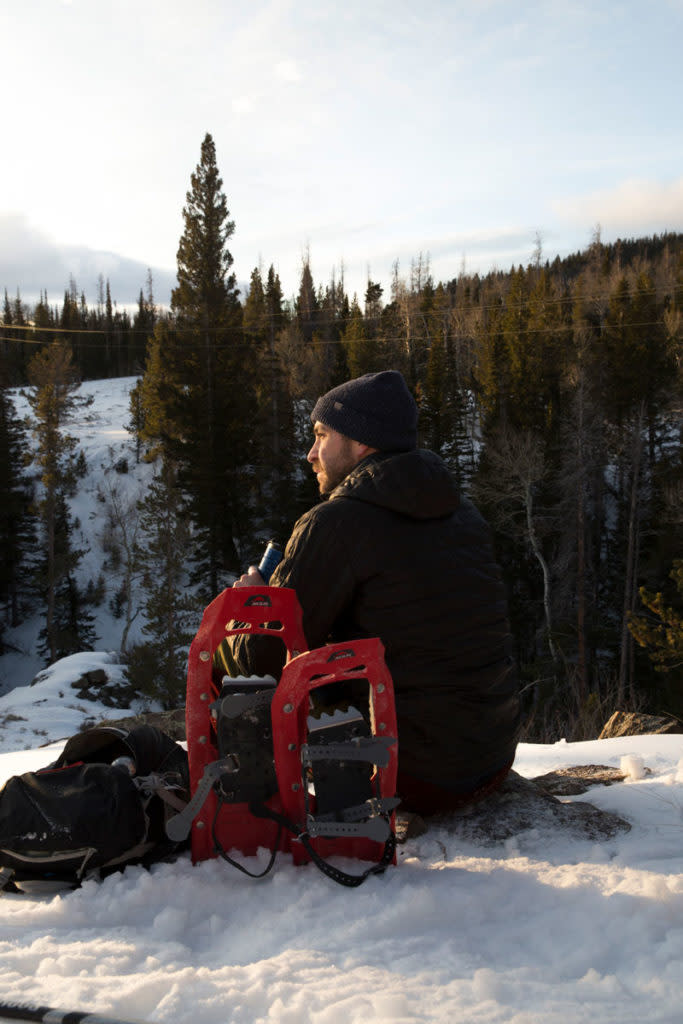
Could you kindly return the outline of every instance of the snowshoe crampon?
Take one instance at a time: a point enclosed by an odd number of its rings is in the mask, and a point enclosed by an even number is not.
[[[190,831],[194,862],[220,855],[248,874],[256,874],[236,858],[236,854],[251,856],[264,846],[273,854],[261,875],[271,869],[277,850],[290,852],[296,864],[314,861],[326,874],[343,884],[357,886],[367,875],[395,862],[394,816],[398,750],[393,686],[380,639],[335,644],[307,652],[300,607],[294,591],[283,588],[248,588],[227,589],[208,606],[190,651],[187,689],[186,718],[192,799],[186,810],[168,823],[168,835],[177,840]],[[241,633],[257,633],[280,638],[288,655],[279,683],[270,678],[217,678],[215,651],[226,637]],[[348,874],[328,863],[332,855],[372,862],[362,874]]]

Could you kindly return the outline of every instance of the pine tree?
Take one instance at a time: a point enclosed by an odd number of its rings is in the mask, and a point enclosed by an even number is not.
[[[243,318],[244,337],[261,348],[267,335],[268,327],[265,293],[260,269],[256,267],[252,272],[250,280],[249,292],[244,303]]]
[[[102,546],[108,557],[103,569],[115,568],[119,570],[121,583],[119,589],[110,601],[110,607],[116,618],[125,618],[119,647],[122,652],[126,652],[131,628],[140,611],[134,600],[136,587],[141,571],[138,562],[138,536],[140,529],[140,492],[133,492],[127,487],[121,487],[116,483],[112,483],[112,477],[117,475],[110,472],[105,479],[104,488],[98,495],[104,503],[107,514],[107,523],[101,535]],[[109,469],[116,469],[114,464]]]
[[[312,275],[308,253],[303,262],[298,295],[296,301],[296,315],[298,324],[306,343],[310,344],[313,340],[313,336],[317,325],[317,317],[319,306]]]
[[[3,314],[3,353],[2,372],[0,383],[4,386],[11,386],[24,383],[27,353],[29,346],[25,343],[26,331],[22,329],[26,326],[25,308],[18,290],[14,302],[10,301],[7,290],[5,288]]]
[[[154,426],[165,458],[178,467],[178,484],[187,498],[188,512],[196,527],[192,538],[197,576],[206,586],[207,595],[215,593],[227,579],[223,574],[240,568],[241,560],[235,544],[248,530],[248,516],[245,509],[251,486],[248,467],[252,464],[251,421],[253,414],[253,366],[243,341],[240,307],[234,274],[230,272],[233,260],[227,244],[234,231],[216,162],[215,144],[208,133],[201,146],[201,159],[193,175],[183,211],[184,227],[177,254],[177,285],[171,299],[173,322],[165,326],[157,343],[155,378],[150,375],[150,360],[145,375],[146,396],[158,413]]]
[[[447,350],[442,333],[436,333],[431,344],[424,379],[419,388],[420,406],[420,432],[424,446],[443,456],[449,431],[448,414],[448,399],[449,381],[447,373]]]
[[[366,329],[365,319],[355,296],[354,296],[350,309],[348,320],[342,338],[349,376],[353,378],[381,369],[379,347],[376,338],[370,335]]]
[[[574,289],[572,323],[573,334],[569,365],[563,381],[563,416],[560,431],[560,454],[557,477],[559,516],[563,526],[559,544],[565,567],[563,575],[564,617],[569,627],[564,633],[575,638],[576,655],[569,651],[569,657],[576,662],[572,682],[578,706],[585,706],[590,694],[598,694],[601,683],[596,649],[600,632],[599,581],[601,574],[601,559],[604,555],[605,495],[605,467],[607,463],[607,441],[605,437],[603,411],[600,402],[600,369],[596,364],[596,327],[591,321],[589,305],[585,301],[585,281],[581,278]]]
[[[289,313],[285,305],[279,277],[271,264],[268,271],[264,293],[266,325],[265,345],[259,371],[259,386],[268,406],[262,409],[264,424],[262,443],[265,488],[261,505],[261,518],[264,530],[272,537],[284,540],[291,530],[291,526],[301,511],[296,497],[300,478],[301,451],[297,441],[297,422],[300,422],[299,408],[290,386],[289,366],[282,356],[282,340],[292,328],[289,324]]]
[[[54,317],[48,303],[47,293],[41,292],[40,300],[35,306],[32,319],[36,329],[34,336],[35,341],[41,343],[46,343],[53,339],[54,335],[50,330],[54,325]]]
[[[674,563],[670,576],[675,586],[676,593],[667,599],[663,592],[652,593],[644,587],[640,587],[640,598],[650,614],[632,614],[629,619],[629,628],[636,641],[647,650],[658,671],[676,673],[679,680],[683,678],[683,559],[677,559]]]
[[[32,428],[36,441],[35,461],[39,469],[42,495],[37,505],[43,538],[43,556],[39,584],[46,601],[46,620],[40,647],[50,663],[63,655],[79,650],[92,639],[89,618],[74,581],[74,573],[83,553],[72,546],[72,519],[66,503],[66,495],[73,479],[72,460],[77,442],[64,431],[65,421],[76,403],[75,394],[79,386],[70,347],[62,342],[54,342],[34,355],[28,367],[29,391],[28,398],[33,414]]]
[[[26,447],[26,438],[22,425],[16,415],[10,398],[3,387],[0,391],[0,492],[4,496],[0,508],[0,608],[2,612],[0,619],[0,654],[4,646],[2,637],[5,627],[18,625],[20,620],[22,597],[26,597],[26,589],[22,582],[22,567],[35,543],[35,520],[31,513],[32,489],[24,471],[24,454]]]
[[[133,319],[131,339],[127,355],[127,373],[140,372],[144,364],[148,337],[152,334],[158,318],[158,313],[154,299],[152,271],[148,268],[146,281],[147,287],[146,295],[140,288],[138,303],[138,309]]]
[[[249,357],[254,367],[255,425],[254,458],[258,468],[254,482],[257,505],[253,521],[255,527],[267,529],[269,534],[280,537],[285,531],[287,494],[292,472],[292,406],[278,357],[276,340],[283,323],[282,293],[279,279],[272,265],[269,269],[265,287],[260,270],[256,267],[252,273],[249,293],[244,305],[243,322],[245,341],[249,347]]]
[[[528,287],[525,273],[521,265],[517,270],[512,272],[509,291],[506,296],[501,319],[501,329],[505,359],[505,377],[508,385],[506,415],[510,423],[521,430],[531,428],[533,418],[530,414],[529,403],[535,404],[536,396],[527,385],[527,380],[532,370],[530,362],[533,357],[533,348],[528,331],[529,310],[528,305]]]
[[[261,371],[269,380],[269,403],[270,407],[269,432],[273,463],[276,476],[279,480],[285,475],[291,449],[292,421],[292,409],[277,354],[277,337],[285,325],[286,319],[283,308],[283,299],[281,283],[272,264],[269,268],[264,295],[264,312],[266,320],[266,367]]]
[[[473,369],[473,379],[483,430],[487,433],[506,423],[508,418],[509,400],[509,366],[503,332],[503,309],[500,294],[485,290],[482,297],[483,312],[476,322]]]
[[[365,295],[365,317],[369,324],[373,324],[376,329],[379,325],[382,308],[382,298],[383,290],[382,285],[368,278]]]
[[[170,427],[170,407],[174,392],[170,375],[169,354],[174,336],[172,327],[167,320],[159,320],[156,325],[153,334],[148,343],[144,374],[131,390],[130,405],[131,418],[129,427],[136,435],[136,457],[138,462],[143,446],[146,452],[146,461],[154,461],[164,450],[164,445],[168,443],[168,435]]]
[[[54,539],[52,547],[52,567],[46,562],[40,574],[42,578],[53,581],[52,613],[39,635],[38,650],[45,657],[48,664],[79,651],[93,650],[97,639],[94,627],[94,617],[88,606],[90,602],[77,583],[75,571],[85,551],[74,548],[72,539],[73,533],[73,522],[64,492],[59,489],[54,498]]]
[[[141,505],[139,524],[142,540],[136,549],[136,567],[142,574],[144,592],[143,607],[145,622],[142,631],[147,641],[134,647],[130,652],[126,674],[133,687],[170,708],[181,706],[184,701],[187,654],[199,610],[188,594],[186,555],[190,539],[189,525],[174,469],[169,462],[163,461],[159,473],[155,476]]]

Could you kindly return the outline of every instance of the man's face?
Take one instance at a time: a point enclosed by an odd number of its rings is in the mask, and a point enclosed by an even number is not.
[[[368,448],[317,421],[314,426],[315,441],[307,456],[307,460],[312,464],[313,470],[316,474],[321,494],[329,494],[348,474],[368,452]]]

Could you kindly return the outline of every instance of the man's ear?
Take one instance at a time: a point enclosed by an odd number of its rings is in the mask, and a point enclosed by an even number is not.
[[[364,458],[378,451],[378,449],[374,448],[362,443],[358,442],[354,442],[356,455],[359,461]]]

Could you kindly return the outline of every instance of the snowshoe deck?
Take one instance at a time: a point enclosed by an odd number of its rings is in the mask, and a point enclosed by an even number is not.
[[[307,651],[300,608],[293,590],[266,587],[227,589],[208,606],[189,654],[186,717],[192,799],[185,814],[169,824],[169,835],[191,829],[192,855],[195,862],[234,850],[251,857],[260,847],[291,852],[296,864],[336,855],[383,863],[392,862],[393,820],[397,766],[396,722],[392,681],[384,660],[382,643],[377,639],[355,641]],[[280,637],[287,651],[287,660],[278,685],[272,679],[216,677],[214,653],[226,636],[251,632]]]

